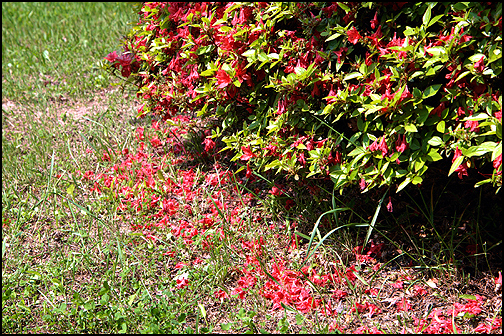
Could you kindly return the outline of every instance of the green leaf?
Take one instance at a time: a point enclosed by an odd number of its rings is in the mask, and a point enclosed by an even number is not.
[[[445,122],[446,121],[442,120],[437,124],[436,128],[440,133],[444,133],[445,129]]]
[[[228,26],[221,26],[219,29],[219,31],[224,32],[228,32],[232,30],[232,28]]]
[[[436,149],[432,148],[431,147],[429,154],[428,152],[427,156],[430,161],[437,161],[442,159],[442,156],[438,153]]]
[[[329,41],[333,40],[338,37],[342,35],[342,34],[338,32],[334,34],[329,37],[325,40],[326,42]]]
[[[275,53],[271,53],[266,56],[270,59],[279,59],[279,54]]]
[[[430,5],[427,5],[427,9],[423,16],[422,21],[423,21],[423,25],[427,25],[429,22],[431,18],[431,9]]]
[[[439,146],[445,144],[439,136],[435,136],[428,140],[428,144],[432,146]]]
[[[250,58],[253,58],[255,56],[256,52],[256,50],[254,49],[250,49],[248,50],[243,53],[242,52],[242,56]]]
[[[210,20],[207,18],[203,16],[202,15],[201,20],[208,25],[210,25]]]
[[[198,303],[198,307],[200,308],[201,314],[204,317],[202,318],[206,318],[206,310],[204,306],[200,303]]]
[[[355,72],[351,73],[345,76],[343,80],[347,81],[348,80],[355,78],[362,77],[362,74],[359,72]]]
[[[471,73],[469,72],[471,71],[465,71],[459,75],[456,79],[455,82],[459,81],[461,79]]]
[[[448,175],[449,176],[461,165],[463,160],[464,160],[464,156],[462,155],[461,155],[453,162],[449,172]]]
[[[496,146],[492,153],[491,161],[494,161],[498,156],[502,154],[502,145],[498,145],[500,146]]]
[[[366,152],[366,150],[362,147],[357,147],[349,153],[348,156],[355,156]]]
[[[485,55],[480,53],[476,54],[475,54],[469,57],[469,60],[474,63],[480,60],[482,58],[480,57],[485,57]]]
[[[470,116],[467,117],[462,120],[464,121],[478,121],[488,119],[490,116],[488,114],[484,113],[480,113]]]
[[[494,152],[496,145],[497,147],[497,143],[489,141],[490,142],[485,142],[477,146],[472,146],[467,149],[468,150],[463,151],[463,155],[469,157],[476,156],[480,156],[485,154],[489,152]]]
[[[475,187],[475,188],[487,183],[489,183],[493,180],[491,178],[489,179],[487,179],[477,182],[474,187]]]
[[[426,51],[434,56],[438,56],[442,54],[446,54],[447,53],[445,48],[440,46],[435,46],[437,47],[432,47],[426,50]]]
[[[411,28],[412,27],[407,27],[404,31],[403,33],[405,36],[414,35],[416,34],[415,29]]]
[[[422,98],[425,99],[429,97],[434,96],[440,88],[441,86],[441,84],[438,84],[430,86],[424,91]]]
[[[200,76],[207,77],[205,76],[210,76],[214,75],[214,74],[216,70],[217,69],[208,69],[206,70],[201,73],[200,72]]]
[[[408,132],[413,133],[418,131],[415,125],[413,124],[406,124],[408,125],[404,125],[405,130]]]
[[[350,8],[345,4],[341,2],[338,2],[338,4],[347,14],[350,10]]]
[[[427,28],[431,26],[437,22],[443,15],[444,14],[441,14],[436,16],[430,20],[427,26]]]
[[[264,52],[261,52],[258,56],[259,61],[264,62],[270,61],[269,60],[267,56]]]
[[[396,193],[400,192],[403,189],[411,182],[411,178],[409,177],[407,177],[398,187]]]
[[[419,157],[415,162],[414,167],[414,171],[417,172],[424,166],[426,161],[425,160],[423,157]]]
[[[137,295],[137,293],[130,295],[128,302],[128,306],[131,306],[133,303]]]
[[[296,322],[297,325],[302,325],[304,321],[304,317],[300,314],[298,314],[295,316]]]
[[[477,299],[474,295],[464,294],[460,295],[459,298],[465,299],[472,300],[476,301]]]
[[[231,330],[230,329],[232,325],[232,323],[221,323],[221,329],[225,331]]]
[[[415,176],[412,180],[411,182],[415,185],[419,184],[423,182],[423,178],[419,176]]]
[[[73,197],[73,193],[75,188],[75,186],[76,185],[72,184],[67,188],[67,194],[68,194],[72,197]]]
[[[306,71],[306,69],[302,67],[295,67],[294,72],[295,70],[296,75],[300,76],[304,74]]]

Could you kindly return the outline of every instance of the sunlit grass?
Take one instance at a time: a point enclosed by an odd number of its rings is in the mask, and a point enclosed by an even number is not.
[[[26,98],[38,100],[52,98],[57,99],[60,95],[65,98],[80,96],[98,89],[107,87],[110,83],[110,78],[104,74],[100,67],[103,57],[116,48],[121,37],[128,31],[129,23],[136,19],[131,3],[80,3],[76,4],[65,2],[38,2],[32,3],[2,2],[2,96],[11,100]]]

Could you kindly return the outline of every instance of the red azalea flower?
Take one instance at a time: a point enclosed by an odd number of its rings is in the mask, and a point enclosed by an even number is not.
[[[411,308],[411,306],[407,299],[403,297],[402,299],[396,302],[397,310],[400,311],[406,311],[406,312],[410,310]]]
[[[136,136],[137,140],[143,140],[144,136],[144,128],[142,127],[138,127],[136,130]]]
[[[497,171],[502,165],[502,154],[499,154],[499,156],[497,156],[493,162],[493,166]],[[502,174],[502,170],[496,172],[497,175],[501,175]]]
[[[246,178],[250,178],[252,175],[252,170],[250,168],[249,163],[247,163],[246,176]]]
[[[372,288],[367,289],[366,288],[365,293],[371,296],[375,296],[374,297],[378,296],[379,290],[379,289],[374,287]]]
[[[437,114],[441,119],[441,114],[444,110],[446,107],[446,102],[441,102],[439,105],[430,112],[430,116],[431,115]]]
[[[484,56],[482,56],[480,60],[475,63],[474,66],[475,71],[479,72],[483,72],[484,68],[485,68],[484,64],[483,60],[484,62]]]
[[[377,16],[377,12],[376,10],[374,17],[371,21],[371,28],[374,29],[375,29],[375,28],[378,23]]]
[[[359,185],[361,190],[364,190],[366,187],[366,181],[363,179],[361,179]]]
[[[375,254],[376,258],[380,258],[381,256],[381,249],[382,249],[384,245],[383,243],[375,244],[371,239],[370,241],[370,247],[366,254],[368,255]]]
[[[406,137],[404,133],[401,140],[401,135],[398,136],[398,138],[395,143],[397,152],[403,153],[403,152],[409,148],[409,144],[406,141]]]
[[[462,35],[463,35],[461,38],[460,37],[460,42],[461,44],[466,42],[471,41],[469,40],[473,37],[471,36],[466,34],[464,35],[462,34],[464,33],[464,29],[462,27],[459,32],[459,36]]]
[[[238,295],[240,299],[242,299],[243,300],[246,293],[243,289],[244,288],[238,287],[234,288],[231,292],[231,295]]]
[[[106,152],[104,152],[102,158],[103,161],[111,161],[109,154]]]
[[[285,208],[287,210],[288,210],[292,208],[292,207],[296,205],[296,204],[293,200],[289,199],[286,201]]]
[[[342,48],[338,50],[333,52],[337,55],[338,60],[337,61],[339,65],[341,62],[341,58],[345,52],[346,53],[348,50],[347,46]],[[333,94],[329,94],[329,96],[335,95]]]
[[[336,300],[340,300],[344,297],[348,295],[348,293],[344,291],[337,289],[333,291],[332,297],[335,298]]]
[[[219,299],[221,300],[221,302],[225,299],[229,298],[228,294],[224,291],[221,289],[219,289],[215,291],[214,296]]]
[[[303,168],[306,164],[306,160],[304,154],[305,153],[299,153],[298,157],[298,161],[302,166]]]
[[[459,165],[455,171],[459,173],[458,174],[459,179],[463,179],[463,176],[468,176],[467,170],[468,168],[467,163],[464,162],[463,164]],[[454,158],[452,160],[452,164],[460,155],[461,157],[462,153],[457,147],[454,154]]]
[[[279,100],[278,102],[278,106],[276,114],[280,115],[284,113],[286,109],[287,102],[284,98],[284,100]]]
[[[283,194],[282,193],[281,189],[276,186],[273,186],[271,190],[270,189],[269,193],[275,196],[279,196]]]
[[[489,333],[494,330],[501,328],[502,324],[502,318],[494,318],[496,319],[489,318],[484,319],[491,324],[488,324],[483,322],[478,325],[474,330],[473,332],[484,333]]]
[[[186,266],[187,266],[187,264],[182,262],[180,262],[176,264],[174,268],[176,269],[180,269]]]
[[[205,138],[203,142],[204,146],[205,144],[204,150],[207,152],[211,151],[215,146],[215,142],[210,138]]]
[[[379,48],[380,46],[380,42],[378,41],[383,35],[381,31],[381,25],[380,25],[375,33],[367,37],[371,40],[371,43],[375,46]],[[385,48],[386,53],[388,53],[388,52]]]
[[[217,87],[219,88],[223,88],[227,86],[231,83],[231,79],[229,75],[224,70],[220,69],[217,72],[216,76],[217,80]]]
[[[177,278],[176,283],[177,283],[176,288],[182,289],[183,288],[188,286],[189,285],[188,280],[188,275],[189,274],[185,273],[183,274]]]
[[[155,137],[151,139],[150,138],[151,145],[156,148],[157,147],[162,146],[162,142],[158,139],[160,138]]]
[[[502,275],[500,271],[498,273],[499,277],[495,279],[496,286],[495,291],[499,291],[497,290],[501,289],[502,285]]]
[[[465,122],[464,125],[465,128],[469,128],[471,132],[475,131],[478,132],[479,130],[479,121],[469,120]]]
[[[418,285],[415,285],[413,286],[416,292],[416,295],[420,295],[421,296],[427,294],[427,291],[422,287]]]
[[[356,29],[355,27],[351,27],[353,28],[347,31],[348,39],[352,44],[354,44],[358,43],[359,39],[363,38],[362,37]]]
[[[357,269],[356,271],[355,266],[351,266],[350,268],[347,268],[346,273],[348,280],[353,283],[357,278],[353,272],[357,272]]]
[[[389,150],[385,140],[385,137],[382,137],[382,138],[379,145],[378,146],[378,150],[379,148],[382,152],[382,155],[385,157],[387,155],[388,151]]]
[[[386,207],[388,212],[393,212],[393,207],[391,198],[389,195],[389,201]]]
[[[116,61],[118,57],[117,53],[118,52],[114,51],[110,53],[104,58],[107,60],[112,63]]]
[[[404,91],[403,91],[399,100],[399,102],[400,102],[405,99],[411,98],[413,97],[409,90],[407,86],[406,87]]]
[[[404,282],[400,280],[397,280],[396,282],[392,284],[392,287],[399,289],[402,289],[403,287]]]
[[[244,161],[245,161],[249,160],[254,157],[257,157],[257,155],[253,153],[249,145],[248,147],[242,146],[241,148],[244,154],[239,158]]]

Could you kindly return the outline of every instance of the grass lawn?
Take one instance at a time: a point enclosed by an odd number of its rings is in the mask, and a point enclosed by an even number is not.
[[[130,3],[13,3],[2,3],[2,333],[355,333],[502,333],[502,291],[496,280],[502,270],[502,199],[487,185],[474,190],[474,182],[461,183],[455,175],[449,178],[436,173],[434,165],[422,188],[411,186],[399,194],[376,191],[365,194],[350,188],[334,193],[328,180],[302,185],[271,175],[249,175],[244,166],[232,164],[225,154],[218,158],[202,155],[204,126],[181,115],[165,123],[150,117],[135,119],[140,104],[135,91],[101,69],[105,55],[120,48],[121,39],[138,17]]]

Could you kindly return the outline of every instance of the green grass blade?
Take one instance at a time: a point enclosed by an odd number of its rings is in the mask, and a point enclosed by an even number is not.
[[[363,244],[363,248],[366,246],[373,230],[381,208],[381,206],[385,198],[385,197],[389,191],[388,188],[387,190],[382,197],[375,211],[375,213],[369,227]]]

